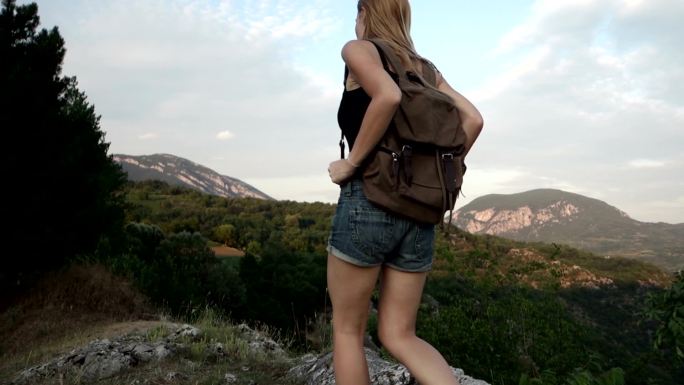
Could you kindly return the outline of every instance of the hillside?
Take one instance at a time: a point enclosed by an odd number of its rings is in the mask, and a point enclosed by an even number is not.
[[[474,234],[490,234],[523,241],[550,242],[562,243],[610,257],[621,256],[642,260],[659,266],[672,272],[684,268],[684,224],[651,223],[636,221],[620,210],[602,201],[577,194],[553,189],[538,189],[516,194],[491,194],[478,198],[454,212],[454,223],[459,227]]]
[[[518,384],[520,373],[537,374],[546,367],[563,376],[586,362],[588,352],[600,352],[602,364],[624,368],[635,385],[644,376],[658,377],[665,384],[673,384],[666,364],[655,362],[646,366],[633,364],[639,360],[649,360],[651,324],[640,324],[646,297],[671,285],[672,276],[655,266],[638,260],[617,257],[607,258],[561,244],[517,241],[485,234],[479,235],[453,229],[449,235],[437,234],[433,267],[426,284],[424,301],[418,317],[418,334],[435,344],[449,362],[457,362],[465,371],[490,383]],[[246,251],[245,257],[223,260],[237,268],[231,283],[245,288],[244,302],[232,300],[223,305],[235,315],[240,314],[288,329],[301,337],[300,343],[309,344],[309,336],[301,334],[304,324],[328,324],[330,315],[329,302],[325,302],[325,246],[335,208],[332,204],[221,198],[157,183],[130,183],[126,191],[129,220],[155,224],[165,232],[185,230],[199,232],[212,241],[217,241],[215,229],[222,224],[233,225],[237,232],[230,245]],[[377,344],[377,313],[373,309],[368,332]]]
[[[250,197],[269,200],[274,199],[245,182],[220,174],[206,167],[186,159],[169,154],[158,154],[138,156],[119,154],[113,154],[114,160],[119,163],[128,175],[128,179],[132,181],[160,180],[173,185],[189,187],[208,194],[226,197]]]
[[[266,201],[250,199],[221,198],[199,193],[189,188],[174,188],[165,183],[149,182],[130,183],[126,190],[129,207],[127,214],[128,220],[155,224],[166,232],[186,230],[199,232],[212,241],[216,241],[214,233],[215,228],[223,223],[233,224],[238,230],[232,245],[243,250],[251,243],[266,244],[277,236],[283,236],[282,246],[292,250],[325,256],[325,247],[335,205],[320,202],[312,203],[285,201]],[[438,234],[436,242],[437,253],[434,267],[437,273],[441,270],[451,271],[472,268],[452,263],[467,261],[473,262],[471,252],[485,253],[494,261],[501,275],[515,277],[516,284],[528,283],[530,287],[542,287],[558,285],[565,287],[610,286],[609,281],[631,282],[663,287],[670,283],[671,275],[650,263],[626,258],[601,256],[566,245],[529,241],[517,241],[503,237],[484,234],[469,233],[460,229],[453,229],[448,237]],[[537,266],[534,270],[539,277],[529,279],[516,275],[528,263]],[[606,284],[598,282],[591,283],[587,276],[595,276],[599,281],[607,279]],[[454,256],[450,259],[444,258],[439,249]],[[560,270],[568,273],[558,275]]]
[[[180,383],[211,378],[219,382],[235,374],[236,383],[277,383],[296,363],[282,363],[248,356],[249,342],[241,341],[235,328],[219,320],[196,318],[206,308],[231,317],[231,324],[263,325],[287,341],[293,355],[314,352],[301,357],[302,373],[316,374],[305,383],[326,383],[320,380],[329,378],[331,313],[325,278],[325,244],[335,206],[330,204],[219,197],[157,181],[129,182],[124,191],[127,203],[125,237],[120,241],[123,254],[112,254],[111,248],[96,259],[132,282],[107,277],[104,271],[77,270],[69,276],[56,275],[2,315],[0,326],[0,380],[42,374],[54,367],[83,365],[79,357],[102,357],[91,348],[131,362],[148,358],[148,352],[167,352],[167,339],[177,328],[160,328],[155,313],[130,288],[136,288],[178,323],[190,323],[207,333],[198,340],[182,340],[173,355],[156,365],[142,364],[100,382],[108,384],[147,380],[151,383]],[[627,385],[640,384],[644,377],[665,385],[676,385],[677,372],[671,365],[650,353],[654,324],[642,321],[647,296],[661,292],[672,283],[672,276],[652,265],[628,258],[606,258],[565,245],[517,241],[490,235],[475,235],[454,228],[450,235],[437,235],[433,271],[429,274],[417,320],[417,334],[434,345],[448,361],[472,376],[493,384],[520,384],[521,374],[537,377],[546,370],[556,373],[554,383],[565,383],[575,370],[590,370],[595,378],[612,368],[624,368]],[[235,230],[224,243],[245,251],[245,256],[215,258],[208,246],[221,239],[217,227],[231,225]],[[387,356],[378,339],[378,292],[373,293],[366,344],[386,360]],[[148,333],[132,336],[90,330],[90,325],[107,330],[112,322],[136,323],[142,318]],[[589,355],[593,363],[600,363],[603,370],[587,364]],[[218,356],[218,341],[227,356]],[[398,373],[402,379],[410,383],[410,376]],[[392,362],[387,373],[397,373]]]

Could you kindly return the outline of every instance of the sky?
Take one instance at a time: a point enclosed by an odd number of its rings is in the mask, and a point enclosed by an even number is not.
[[[603,200],[642,222],[684,223],[684,54],[680,40],[684,33],[684,0],[412,0],[412,36],[418,52],[435,63],[450,84],[474,103],[484,117],[485,127],[466,160],[468,169],[457,208],[482,195],[516,193],[539,188],[555,188]],[[343,88],[342,45],[355,38],[356,0],[37,0],[42,27],[58,27],[68,47],[62,74],[77,77],[81,88],[96,107],[110,152],[137,155],[168,153],[200,163],[222,174],[241,179],[277,199],[336,202],[340,188],[328,179],[327,164],[339,157],[337,111]]]

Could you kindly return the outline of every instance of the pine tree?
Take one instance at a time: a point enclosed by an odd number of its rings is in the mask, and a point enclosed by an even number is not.
[[[119,192],[126,180],[125,173],[107,152],[109,147],[100,128],[100,119],[84,93],[80,91],[75,77],[62,76],[62,64],[66,51],[64,41],[57,28],[37,30],[40,22],[36,3],[18,6],[15,0],[3,0],[0,16],[0,123],[3,137],[0,164],[4,167],[3,177],[4,181],[2,205],[5,227],[3,247],[14,252],[3,252],[3,267],[0,271],[0,285],[21,282],[21,277],[31,273],[49,270],[60,266],[72,256],[93,252],[102,237],[113,237],[121,232],[123,221],[123,200]]]

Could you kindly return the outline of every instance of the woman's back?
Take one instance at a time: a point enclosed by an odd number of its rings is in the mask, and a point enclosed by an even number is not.
[[[333,360],[337,385],[370,385],[370,379],[363,349],[365,330],[368,318],[370,299],[379,277],[378,336],[384,348],[405,365],[418,382],[424,385],[454,385],[458,383],[441,354],[415,334],[416,317],[427,275],[432,266],[435,225],[420,223],[389,213],[368,201],[357,174],[390,125],[403,95],[392,75],[394,68],[383,63],[380,52],[367,38],[381,38],[401,57],[404,65],[419,58],[410,37],[410,8],[407,0],[360,0],[358,4],[356,33],[359,40],[350,41],[341,49],[345,64],[345,85],[338,113],[338,122],[350,145],[349,157],[330,163],[329,170],[332,181],[340,185],[340,195],[328,242],[327,283],[333,310]],[[468,149],[481,128],[481,117],[473,105],[453,90],[437,71],[436,86],[452,97],[468,128]]]

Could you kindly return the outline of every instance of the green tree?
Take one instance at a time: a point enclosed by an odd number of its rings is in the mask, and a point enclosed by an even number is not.
[[[267,243],[262,248],[262,254],[260,260],[250,253],[240,259],[239,275],[246,288],[247,318],[260,321],[279,328],[297,333],[303,332],[308,319],[312,319],[316,310],[320,308],[325,300],[325,258],[314,255],[298,254],[288,250],[279,243]]]
[[[654,350],[661,350],[671,353],[672,358],[675,363],[680,365],[684,364],[684,271],[679,271],[676,275],[676,280],[668,290],[658,294],[652,294],[648,296],[644,314],[648,319],[656,321],[658,325],[656,331],[653,346]]]
[[[214,231],[216,238],[227,246],[234,246],[236,242],[237,237],[236,228],[231,224],[223,224],[216,227]]]
[[[18,6],[15,0],[3,0],[0,16],[0,126],[3,130],[3,147],[0,160],[5,170],[4,178],[12,184],[3,190],[5,195],[3,201],[5,222],[10,224],[4,245],[11,243],[24,245],[21,258],[12,254],[5,254],[13,263],[6,263],[0,276],[0,283],[15,282],[28,273],[43,271],[60,266],[71,256],[93,252],[103,237],[113,238],[122,237],[123,213],[123,198],[119,193],[126,180],[125,174],[107,153],[109,147],[100,128],[100,118],[79,89],[75,78],[61,76],[62,64],[66,51],[64,42],[57,28],[37,30],[40,23],[36,3]]]
[[[207,245],[206,239],[199,233],[180,232],[170,235],[159,243],[156,249],[153,262],[148,264],[141,281],[143,290],[156,302],[165,304],[175,311],[179,311],[184,307],[189,307],[206,303],[207,295],[211,290],[208,286],[209,273],[217,262],[213,252]]]
[[[262,250],[262,248],[259,242],[253,240],[248,243],[248,244],[245,251],[247,254],[250,254],[257,257],[261,254]]]
[[[128,246],[127,249],[128,254],[134,255],[141,259],[142,261],[149,262],[154,259],[156,249],[165,238],[165,236],[161,229],[157,226],[142,223],[130,222],[124,228],[125,233]]]

